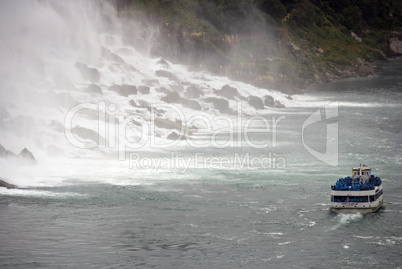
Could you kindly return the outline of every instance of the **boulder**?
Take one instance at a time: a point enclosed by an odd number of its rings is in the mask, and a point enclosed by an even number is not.
[[[160,118],[156,118],[154,122],[155,126],[159,128],[170,129],[175,129],[181,131],[183,127],[181,121],[172,121],[168,119]]]
[[[167,93],[165,94],[169,93],[169,90],[164,87],[162,87],[154,89],[158,92],[163,93]]]
[[[170,80],[174,81],[179,82],[178,78],[172,73],[168,71],[164,70],[158,70],[155,72],[156,76],[160,77],[164,77],[169,79]]]
[[[178,92],[182,92],[184,91],[184,87],[179,83],[172,85],[170,85],[170,88],[174,91]]]
[[[261,98],[260,98],[256,96],[250,96],[248,100],[248,104],[256,109],[264,109],[264,104]]]
[[[109,90],[116,92],[121,95],[127,97],[132,94],[137,94],[137,90],[136,86],[125,84],[121,85],[113,85],[109,87]]]
[[[94,83],[96,83],[100,81],[100,74],[98,70],[94,68],[91,68],[84,64],[79,62],[76,62],[74,66],[81,72],[82,77],[86,80],[88,80]]]
[[[143,79],[142,82],[143,83],[146,85],[150,86],[159,85],[159,80],[157,79]]]
[[[167,137],[167,139],[172,140],[185,139],[185,136],[181,137],[180,136],[178,133],[174,132],[170,133]]]
[[[222,113],[227,113],[229,110],[229,101],[226,99],[222,98],[209,97],[204,99],[204,101],[208,103],[212,103],[215,109]]]
[[[78,136],[86,140],[89,140],[97,143],[101,137],[97,132],[90,129],[83,127],[77,126],[73,128],[71,130],[73,134]]]
[[[236,99],[234,98],[235,96],[239,97],[239,94],[237,89],[228,85],[224,85],[219,91],[217,90],[216,89],[215,94],[226,98],[232,100]]]
[[[275,100],[275,107],[278,108],[285,108],[286,106],[282,104],[279,100]]]
[[[275,101],[273,97],[269,95],[265,95],[267,96],[264,96],[264,105],[270,107],[275,107]]]
[[[393,55],[402,55],[402,41],[395,37],[394,37],[390,39],[390,53]]]
[[[179,103],[181,99],[181,98],[178,92],[168,92],[165,97],[163,97],[162,96],[161,101],[168,103]]]
[[[25,165],[27,164],[32,165],[36,165],[37,163],[37,162],[34,156],[28,149],[24,148],[20,153],[18,156],[19,162],[21,164]]]
[[[157,63],[165,67],[165,68],[169,68],[170,67],[168,62],[166,60],[162,59],[160,59]]]
[[[0,157],[5,157],[3,158],[12,157],[16,157],[17,155],[10,151],[6,149],[0,144]]]
[[[138,99],[138,103],[140,107],[147,108],[151,107],[152,106],[151,103],[150,103],[147,101],[140,99]]]
[[[194,85],[190,85],[186,90],[186,96],[189,98],[199,98],[200,96],[204,96],[204,93],[198,86]]]
[[[122,64],[125,63],[124,59],[117,55],[118,54],[113,53],[109,50],[104,47],[101,48],[102,56],[103,58],[109,61],[120,63]]]
[[[364,76],[372,75],[374,72],[374,67],[370,65],[367,64],[359,66],[358,71],[357,71],[359,76],[365,77]]]
[[[138,86],[137,88],[140,93],[145,94],[149,94],[150,92],[150,87],[148,86]]]
[[[6,179],[0,178],[0,187],[4,187],[8,189],[13,189],[17,188],[17,186],[9,183],[4,180]]]
[[[95,84],[89,84],[87,90],[89,92],[93,93],[102,94],[102,90],[101,87]]]
[[[187,100],[182,98],[180,103],[185,107],[192,108],[190,109],[197,110],[201,110],[202,108],[202,107],[197,101],[193,100]]]

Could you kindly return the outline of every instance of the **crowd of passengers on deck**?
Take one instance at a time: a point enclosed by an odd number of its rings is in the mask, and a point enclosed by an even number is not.
[[[331,189],[340,191],[345,190],[359,191],[370,190],[374,190],[376,186],[380,186],[382,182],[380,178],[379,177],[375,177],[372,174],[368,181],[364,181],[358,178],[352,179],[354,178],[349,177],[341,178],[336,182],[336,184],[331,186]]]

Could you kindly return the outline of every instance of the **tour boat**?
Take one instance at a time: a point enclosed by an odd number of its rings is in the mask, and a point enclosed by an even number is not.
[[[380,209],[383,203],[383,188],[381,179],[371,174],[371,169],[365,165],[356,168],[352,168],[352,177],[340,178],[336,183],[336,185],[331,186],[331,199],[330,208],[332,212],[339,213],[370,213],[375,212]]]

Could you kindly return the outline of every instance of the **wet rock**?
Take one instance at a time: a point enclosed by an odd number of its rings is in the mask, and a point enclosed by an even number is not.
[[[87,90],[89,92],[93,93],[102,94],[102,90],[101,87],[95,84],[89,84]]]
[[[150,87],[148,86],[138,86],[138,88],[137,88],[140,93],[145,94],[149,94],[150,92]]]
[[[149,86],[159,85],[159,80],[157,79],[143,79],[142,82],[143,83]]]
[[[170,80],[174,81],[179,82],[179,79],[172,73],[168,71],[164,70],[158,70],[155,72],[156,76],[160,77],[164,77],[169,79]]]
[[[196,101],[183,98],[178,94],[180,93],[173,91],[175,92],[168,92],[165,96],[161,98],[161,101],[168,103],[172,103],[181,104],[185,107],[192,108],[190,109],[197,110],[201,110],[202,108],[202,106]]]
[[[136,86],[125,84],[121,85],[113,85],[109,87],[109,90],[116,92],[121,95],[127,97],[132,94],[137,94],[137,90]]]
[[[264,104],[261,98],[260,98],[256,96],[250,96],[248,100],[249,105],[255,108],[256,109],[264,109]]]
[[[293,100],[293,98],[289,95],[285,97],[289,100]]]
[[[390,53],[393,55],[402,55],[402,41],[401,41],[396,37],[394,37],[390,39],[390,44],[389,49],[390,47]]]
[[[236,96],[239,97],[239,94],[237,89],[228,85],[224,85],[219,92],[217,89],[215,92],[215,94],[226,98],[232,100],[234,100]]]
[[[162,59],[157,62],[158,64],[163,66],[167,68],[170,68],[169,64],[166,60]]]
[[[6,149],[0,144],[0,157],[6,157],[4,158],[11,157],[17,157],[15,156],[17,155],[12,152]]]
[[[365,76],[372,75],[374,72],[374,67],[370,65],[366,64],[364,65],[359,66],[358,71],[357,70],[358,75],[363,77]]]
[[[179,121],[172,121],[168,119],[160,118],[156,118],[154,122],[155,126],[159,128],[170,129],[175,129],[181,131],[183,127],[181,122]]]
[[[36,165],[37,163],[37,162],[33,154],[28,149],[24,148],[20,153],[18,156],[19,164],[26,165]]]
[[[202,107],[197,101],[193,100],[187,100],[182,98],[180,103],[184,106],[190,108],[194,110],[201,110],[202,108]]]
[[[185,139],[185,136],[181,136],[177,133],[175,132],[170,133],[167,137],[168,140],[180,140]]]
[[[17,188],[17,186],[9,183],[7,182],[6,181],[4,178],[0,178],[0,187],[4,187],[8,189],[13,189]]]
[[[136,120],[132,119],[131,118],[131,123],[132,123],[138,126],[142,126],[142,123]]]
[[[273,97],[269,95],[265,95],[267,96],[264,96],[264,105],[270,107],[275,107],[275,101]]]
[[[77,126],[73,128],[71,130],[73,134],[78,136],[86,140],[89,140],[97,143],[102,136],[95,131],[92,130],[84,127]]]
[[[164,87],[162,87],[154,89],[158,92],[163,93],[167,93],[165,94],[169,93],[169,90]]]
[[[88,80],[94,83],[96,83],[100,81],[100,74],[98,70],[94,68],[91,68],[84,64],[79,62],[76,62],[74,66],[78,69],[80,70],[82,77],[86,80]]]
[[[125,63],[124,59],[117,55],[118,54],[113,53],[109,50],[103,47],[102,47],[101,51],[103,58],[109,61],[120,63]]]
[[[184,88],[181,84],[177,83],[178,84],[171,85],[170,88],[174,91],[179,92],[183,92],[184,90]]]
[[[279,100],[275,100],[275,107],[278,108],[285,108],[286,106],[282,104]]]
[[[165,97],[163,97],[162,96],[161,101],[168,103],[179,103],[181,99],[181,98],[178,92],[168,92]]]
[[[229,110],[229,101],[226,99],[222,98],[209,97],[204,99],[204,101],[208,103],[212,103],[215,109],[222,113],[227,113]]]
[[[194,85],[190,85],[186,90],[186,96],[189,98],[199,98],[200,96],[204,96],[204,93],[198,86]]]
[[[148,108],[150,109],[152,105],[152,104],[147,101],[139,99],[138,101],[137,99],[137,102],[139,106],[140,107],[144,108]]]

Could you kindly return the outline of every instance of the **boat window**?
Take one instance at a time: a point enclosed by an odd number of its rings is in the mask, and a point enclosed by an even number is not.
[[[344,202],[357,203],[364,203],[369,201],[369,197],[367,196],[333,196],[332,198],[331,196],[331,201],[335,202],[339,202],[346,203]]]

